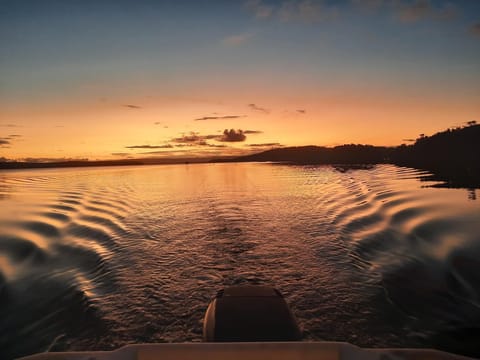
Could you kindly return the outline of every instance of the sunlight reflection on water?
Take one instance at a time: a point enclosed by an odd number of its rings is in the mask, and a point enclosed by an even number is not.
[[[285,295],[304,331],[304,339],[349,341],[361,346],[431,346],[478,355],[478,348],[462,331],[479,334],[480,312],[480,279],[475,270],[480,266],[480,204],[469,190],[424,187],[432,183],[418,181],[421,171],[384,165],[367,170],[336,171],[333,167],[263,164],[198,164],[163,166],[5,171],[0,173],[0,319],[0,349],[6,358],[45,350],[57,338],[54,350],[110,349],[130,342],[200,341],[203,313],[215,291],[226,285],[242,283],[264,283],[276,286]]]

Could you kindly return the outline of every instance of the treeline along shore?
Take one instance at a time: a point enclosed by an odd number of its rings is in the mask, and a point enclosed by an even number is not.
[[[239,162],[243,161],[256,162],[268,161],[277,162],[286,162],[296,164],[335,164],[339,165],[372,164],[383,164],[387,163],[426,170],[434,174],[433,178],[445,181],[447,186],[472,187],[480,187],[480,126],[471,121],[468,126],[445,130],[430,136],[420,135],[413,144],[390,147],[351,144],[332,147],[307,146],[278,148],[251,155],[241,157],[231,160]]]
[[[349,144],[332,147],[312,146],[290,147],[277,148],[250,155],[226,158],[192,158],[188,159],[170,158],[159,158],[92,161],[32,162],[6,161],[0,162],[0,169],[46,168],[67,167],[165,164],[199,162],[279,162],[295,164],[365,165],[380,164],[391,164],[427,170],[432,173],[434,178],[445,182],[447,186],[472,187],[480,187],[480,126],[474,121],[470,121],[467,126],[448,129],[430,136],[421,135],[411,144],[392,147],[353,144]]]

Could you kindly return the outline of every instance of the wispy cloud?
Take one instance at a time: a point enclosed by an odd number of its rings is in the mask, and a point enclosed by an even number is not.
[[[251,38],[252,38],[253,34],[247,33],[243,34],[232,35],[225,38],[222,41],[223,44],[229,46],[239,46],[245,43]]]
[[[199,133],[195,132],[191,132],[187,135],[182,135],[181,137],[175,138],[172,139],[171,142],[183,144],[193,143],[197,143],[201,141],[205,141],[209,135],[205,136],[201,136]],[[217,137],[219,135],[212,135],[213,137]]]
[[[399,2],[396,6],[396,16],[400,21],[405,22],[415,22],[422,19],[427,18],[432,13],[433,9],[429,1],[427,0],[417,0],[412,3],[407,3]]]
[[[0,147],[3,148],[10,148],[11,144],[12,146],[12,141],[14,142],[18,140],[18,139],[22,137],[22,135],[18,134],[11,134],[0,138]]]
[[[250,109],[256,111],[261,112],[267,114],[270,112],[268,109],[255,105],[257,104],[251,103],[247,105]]]
[[[170,148],[174,147],[170,144],[165,144],[163,145],[139,145],[125,146],[125,148],[132,149],[159,149]]]
[[[316,23],[336,20],[340,16],[343,11],[347,11],[347,7],[338,2],[323,0],[288,0],[268,3],[260,0],[250,0],[245,3],[245,7],[256,19],[276,19],[282,22]],[[369,12],[373,11],[384,10],[393,15],[394,18],[404,23],[411,23],[427,19],[436,20],[450,20],[458,16],[459,12],[458,8],[453,2],[424,0],[350,0],[350,4]]]
[[[469,29],[471,34],[475,36],[480,37],[480,22],[479,22],[472,25],[471,25]]]
[[[16,124],[9,123],[7,124],[0,124],[0,127],[4,127],[13,128],[20,127],[20,126]]]
[[[245,3],[245,8],[257,18],[262,19],[263,19],[271,17],[274,11],[274,7],[270,5],[262,3],[262,1],[260,0],[250,0]]]
[[[440,20],[450,20],[454,18],[458,15],[458,9],[451,3],[445,3],[434,6],[430,0],[415,0],[412,2],[408,1],[397,1],[393,3],[394,11],[396,18],[402,22],[409,23],[415,22],[427,19]]]
[[[250,144],[249,144],[245,146],[254,147],[277,147],[284,146],[277,142],[273,142],[275,143],[268,143]]]
[[[302,0],[304,1],[285,1],[278,10],[278,16],[281,21],[286,22],[299,22],[312,23],[333,20],[337,18],[339,14],[338,10],[334,5],[328,4],[322,1]]]
[[[441,21],[446,20],[451,20],[459,15],[459,9],[455,6],[453,2],[433,2],[430,0],[350,0],[353,4],[364,9],[371,10],[377,10],[384,9],[393,14],[393,17],[399,21],[405,23],[412,23],[428,19]]]
[[[376,10],[383,6],[386,2],[385,0],[351,0],[351,3],[366,10]]]
[[[214,120],[235,119],[241,118],[246,116],[244,115],[226,115],[224,116],[206,116],[198,118],[193,119],[196,121]]]
[[[255,130],[246,130],[242,133],[247,134],[259,134],[263,133],[263,131]]]
[[[125,104],[122,106],[132,109],[141,109],[142,107],[138,105],[130,104]]]
[[[14,139],[22,137],[22,135],[18,134],[11,134],[6,137],[8,139]]]
[[[304,109],[297,109],[296,112],[302,114],[306,114],[306,110]]]
[[[220,144],[214,144],[206,143],[202,146],[204,146],[212,148],[226,148],[227,146],[228,145]]]
[[[335,19],[338,15],[339,12],[336,6],[328,2],[320,0],[294,0],[272,3],[272,5],[266,3],[260,0],[250,0],[245,3],[245,7],[256,19],[265,19],[274,18],[284,22],[299,22],[312,23]]]
[[[120,152],[113,152],[115,153],[111,153],[111,155],[115,156],[119,156],[123,157],[132,155],[130,153]]]

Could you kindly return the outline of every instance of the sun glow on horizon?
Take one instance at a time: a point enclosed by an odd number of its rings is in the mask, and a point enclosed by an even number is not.
[[[355,2],[339,3],[334,9],[313,7],[309,16],[297,11],[305,0],[293,1],[287,17],[274,3],[264,2],[271,11],[259,17],[258,9],[240,1],[227,4],[214,1],[203,7],[193,1],[185,9],[163,3],[154,5],[142,0],[136,6],[133,2],[117,8],[107,1],[104,5],[76,6],[74,13],[69,3],[56,8],[47,0],[41,8],[30,1],[25,17],[25,4],[6,1],[10,16],[1,15],[0,30],[6,54],[1,60],[3,81],[0,85],[0,159],[113,159],[152,156],[223,156],[247,153],[277,146],[319,145],[328,146],[350,143],[394,146],[421,133],[429,134],[479,118],[480,70],[480,42],[477,33],[465,31],[476,19],[471,16],[480,5],[457,3],[456,10],[463,17],[433,17],[443,9],[443,0],[430,2],[429,15],[408,13],[410,17],[387,5],[365,11]],[[232,129],[244,135],[222,135]],[[87,25],[96,31],[82,31]],[[136,17],[129,15],[129,11],[138,12]]]

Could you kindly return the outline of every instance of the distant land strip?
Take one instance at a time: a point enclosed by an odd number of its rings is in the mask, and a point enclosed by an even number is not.
[[[412,145],[402,145],[395,147],[387,147],[351,144],[338,146],[330,148],[315,146],[290,147],[273,149],[259,153],[240,157],[232,160],[238,162],[246,161],[253,162],[269,161],[274,162],[285,162],[295,164],[328,164],[332,165],[377,164],[390,164],[426,170],[434,174],[432,178],[446,182],[446,186],[459,187],[480,187],[480,125],[474,125],[445,130],[430,136],[421,135]]]
[[[390,164],[426,170],[433,174],[432,179],[444,181],[446,186],[480,188],[480,125],[474,123],[467,126],[443,131],[430,136],[421,135],[413,144],[390,147],[367,145],[349,144],[332,147],[312,146],[290,147],[277,148],[250,155],[235,157],[181,158],[155,158],[120,160],[43,162],[26,162],[8,161],[0,162],[0,169],[54,168],[61,167],[112,166],[193,163],[220,162],[277,162],[306,165],[311,164],[323,165]]]

